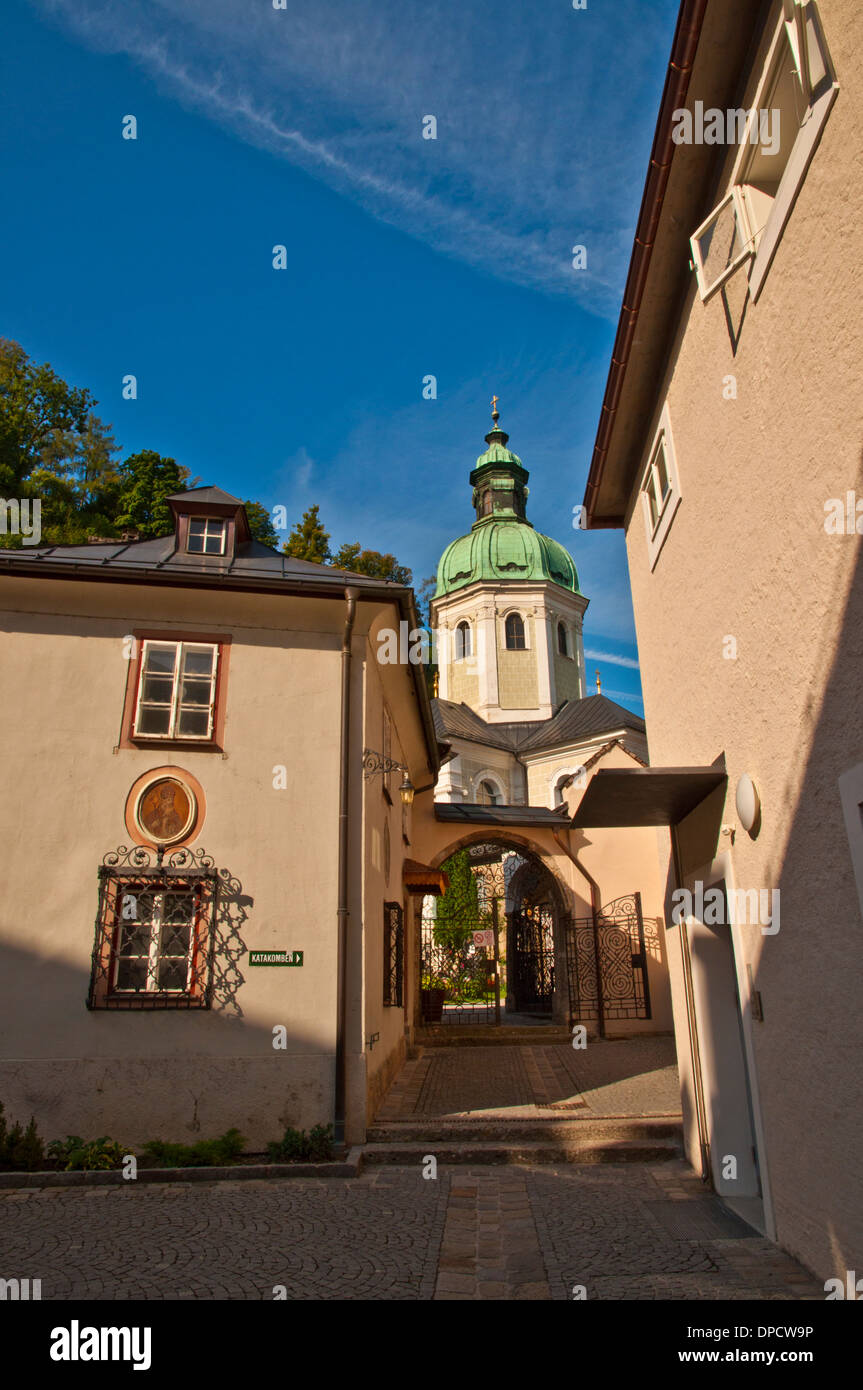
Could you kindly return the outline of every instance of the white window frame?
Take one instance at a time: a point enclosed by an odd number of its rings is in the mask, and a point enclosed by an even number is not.
[[[177,890],[159,883],[155,888],[153,916],[149,922],[140,923],[135,919],[131,924],[149,929],[148,955],[140,954],[122,953],[115,947],[113,969],[111,979],[111,990],[114,995],[133,996],[148,993],[185,995],[190,992],[193,962],[197,945],[199,909],[193,890]],[[181,960],[182,956],[169,956],[161,951],[163,928],[175,925],[164,921],[165,895],[172,892],[191,896],[194,908],[190,924],[189,948],[186,954],[186,977],[184,985],[178,988],[163,988],[158,983],[158,969],[160,960]],[[117,982],[122,961],[139,960],[147,960],[144,990],[118,986]]]
[[[155,638],[143,640],[135,713],[132,730],[133,738],[167,742],[181,741],[212,742],[213,736],[219,669],[219,646],[214,643],[175,641]],[[183,663],[185,651],[210,651],[213,655],[212,675],[198,678],[211,681],[211,690],[208,711],[208,725],[206,734],[194,734],[176,731],[179,718]],[[142,705],[150,703],[143,700],[144,685],[149,650],[154,647],[165,648],[174,647],[174,657],[169,724],[167,733],[143,732],[139,730]]]
[[[690,242],[701,300],[706,302],[721,289],[744,262],[755,254],[755,239],[743,188],[735,184],[690,238]],[[700,245],[701,240],[729,204],[733,205],[734,216],[742,249],[730,263],[712,281],[708,281]]]
[[[650,569],[653,570],[681,500],[679,477],[671,427],[669,410],[667,401],[663,407],[639,483],[639,491],[645,524]],[[664,450],[668,488],[664,495],[660,496],[656,460],[661,446]],[[652,489],[657,501],[657,515],[655,523],[652,517],[648,492]]]
[[[749,260],[749,292],[754,302],[758,298],[839,89],[815,0],[782,0],[780,18],[768,51],[751,107],[757,114],[761,110],[778,59],[780,46],[787,43],[795,63],[804,101],[808,106],[764,225],[757,227],[743,176],[752,155],[749,121],[732,170],[730,191],[690,238],[700,297],[704,303],[717,293],[744,261]],[[731,264],[713,282],[707,283],[698,242],[729,202],[733,200],[734,212],[743,249]],[[819,52],[826,74],[815,89],[812,85],[807,23],[810,18],[816,35]]]
[[[188,527],[186,539],[186,550],[188,554],[203,555],[224,555],[226,551],[227,529],[227,519],[204,516],[189,516],[188,520]],[[190,544],[192,537],[192,525],[196,522],[204,522],[203,546],[202,550],[192,549]],[[219,528],[218,532],[214,529],[212,535],[218,534],[220,541],[220,547],[218,551],[207,550],[206,545],[211,533],[210,527]]]
[[[842,773],[838,780],[841,803],[861,912],[863,916],[863,762]]]

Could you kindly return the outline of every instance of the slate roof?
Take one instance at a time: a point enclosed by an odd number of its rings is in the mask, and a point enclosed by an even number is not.
[[[549,720],[491,723],[484,720],[464,703],[456,703],[438,698],[432,701],[436,732],[441,741],[456,737],[517,753],[538,751],[585,740],[622,728],[644,734],[646,726],[642,718],[603,695],[599,694],[567,702]]]

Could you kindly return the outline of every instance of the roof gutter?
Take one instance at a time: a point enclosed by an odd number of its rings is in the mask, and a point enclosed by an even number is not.
[[[298,597],[342,600],[346,592],[343,582],[322,583],[314,578],[303,580],[252,578],[246,579],[236,574],[179,574],[163,569],[138,570],[119,573],[109,567],[85,561],[47,562],[22,557],[22,551],[0,552],[0,572],[42,579],[135,584],[141,586],[157,585],[178,588],[217,589]],[[358,600],[396,604],[402,617],[415,629],[420,627],[412,590],[406,586],[374,581],[365,586],[361,577],[350,576],[350,586]],[[422,666],[410,663],[412,676],[429,756],[429,771],[436,776],[440,766],[438,743]]]
[[[656,128],[612,357],[584,498],[587,528],[622,526],[623,517],[593,521],[593,510],[601,483],[636,329],[675,148],[672,133],[674,111],[685,106],[692,69],[709,0],[682,0]]]

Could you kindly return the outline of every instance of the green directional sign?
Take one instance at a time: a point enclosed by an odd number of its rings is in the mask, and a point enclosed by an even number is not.
[[[303,951],[274,950],[270,951],[260,950],[249,950],[249,966],[290,966],[301,967],[303,963]]]

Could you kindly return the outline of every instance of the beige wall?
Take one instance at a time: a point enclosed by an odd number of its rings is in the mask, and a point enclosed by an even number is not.
[[[499,614],[496,621],[499,704],[502,709],[522,710],[535,708],[539,702],[537,670],[537,662],[544,659],[544,652],[538,648],[538,640],[544,635],[538,631],[535,616],[523,616],[527,649],[522,651],[511,651],[506,648],[504,617]]]
[[[553,668],[556,703],[559,704],[565,700],[572,700],[580,698],[581,694],[578,661],[575,655],[571,658],[562,656],[557,649],[556,623],[554,629],[554,649]]]
[[[740,307],[745,270],[733,279],[727,305],[740,340],[734,345],[722,294],[703,305],[691,291],[656,416],[666,392],[683,499],[652,574],[640,507],[630,516],[627,544],[653,765],[706,765],[725,755],[731,784],[727,806],[681,840],[685,872],[718,853],[720,822],[737,823],[733,792],[741,773],[751,774],[761,794],[764,824],[754,840],[737,825],[731,856],[737,887],[781,888],[781,928],[766,937],[757,924],[740,928],[738,970],[744,1009],[748,1009],[747,965],[764,1000],[765,1022],[753,1024],[756,1081],[764,1127],[766,1164],[780,1242],[825,1277],[854,1267],[863,1255],[863,1212],[854,1156],[863,1144],[860,916],[837,787],[838,775],[863,759],[860,681],[862,619],[860,537],[826,535],[824,503],[854,488],[862,499],[863,395],[860,390],[859,313],[863,283],[863,188],[855,151],[863,117],[859,58],[863,36],[863,10],[851,0],[820,0],[819,7],[841,88],[757,304]],[[731,373],[737,378],[737,400],[723,400],[723,381]],[[729,636],[736,641],[737,659],[723,658]],[[682,998],[678,993],[678,1034],[686,1027]]]
[[[449,688],[447,698],[455,703],[463,702],[472,707],[477,706],[479,699],[479,682],[475,670],[475,663],[469,660],[464,660],[451,662],[449,670]]]

